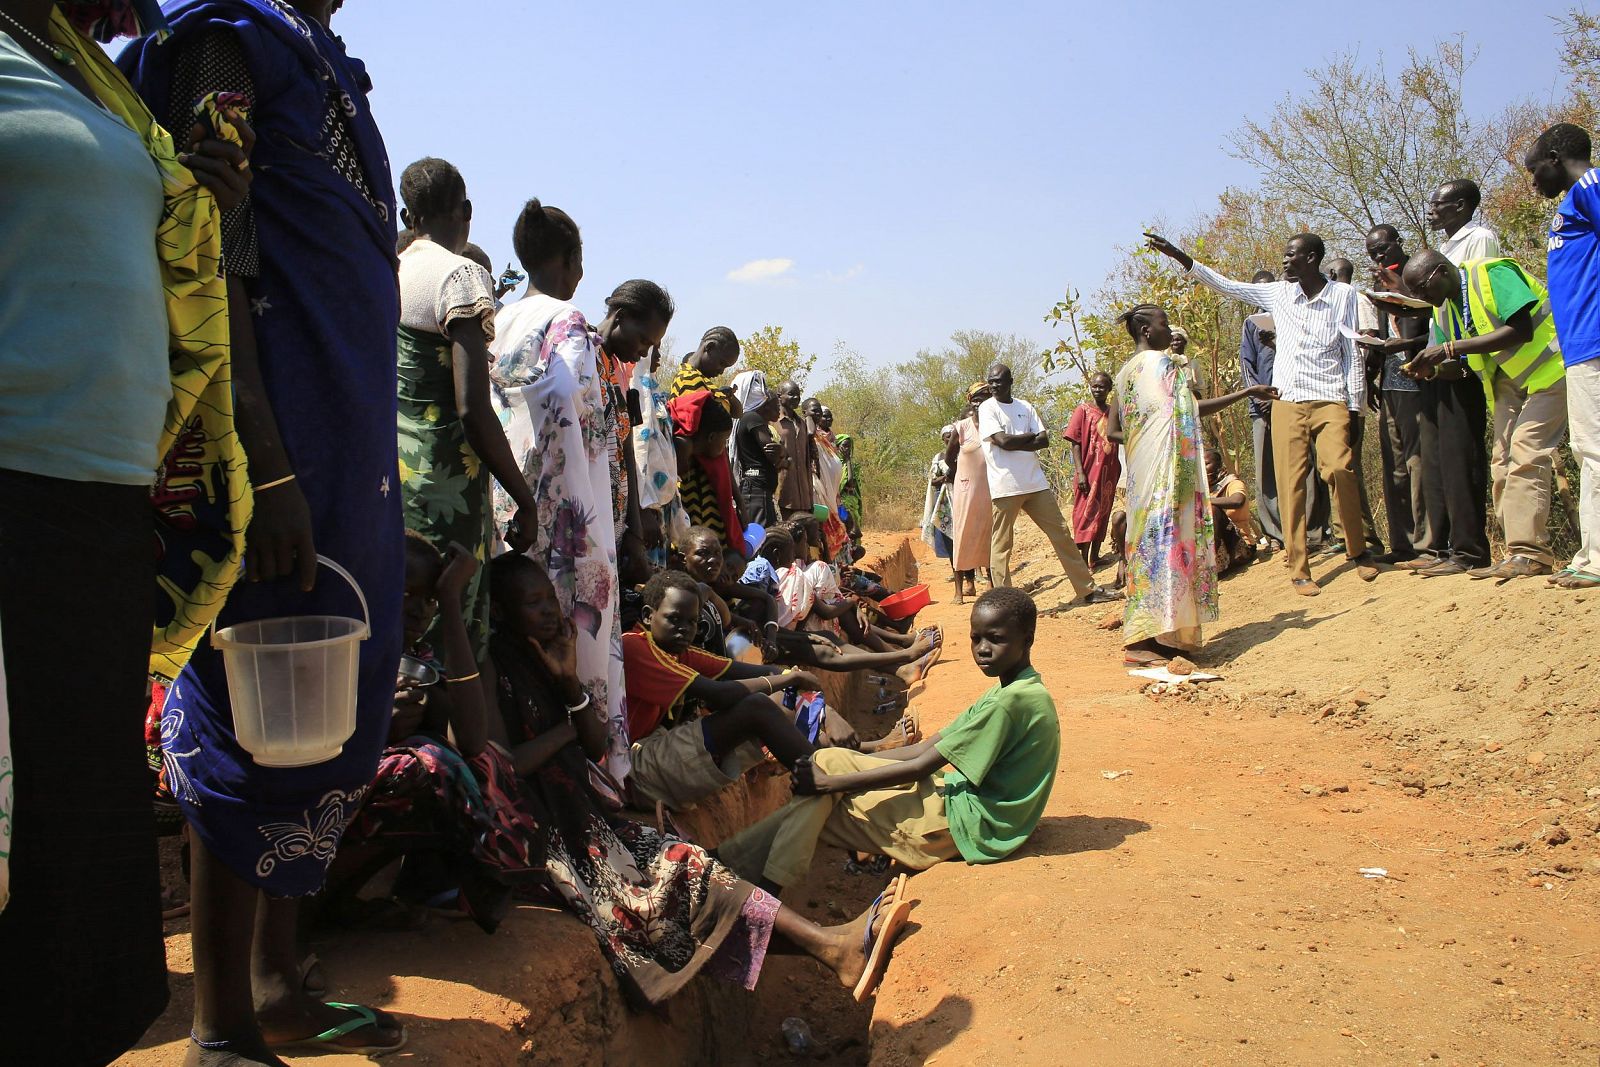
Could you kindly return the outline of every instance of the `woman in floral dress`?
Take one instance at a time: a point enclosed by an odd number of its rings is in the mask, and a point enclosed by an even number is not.
[[[1168,351],[1172,336],[1166,312],[1157,305],[1140,304],[1120,318],[1136,345],[1134,356],[1115,375],[1106,437],[1125,446],[1128,468],[1127,591],[1123,632],[1127,665],[1156,666],[1181,653],[1193,654],[1202,644],[1202,624],[1219,618],[1212,521],[1202,451],[1200,418],[1247,397],[1262,399],[1274,396],[1270,386],[1259,385],[1208,400],[1196,399],[1188,360]]]
[[[527,296],[498,312],[491,346],[493,397],[508,441],[535,498],[540,523],[530,554],[550,575],[565,614],[577,625],[577,667],[587,691],[606,712],[610,729],[607,768],[620,780],[630,771],[618,609],[618,545],[626,511],[637,496],[629,491],[626,406],[610,356],[631,364],[660,344],[672,314],[671,298],[651,282],[624,282],[608,301],[608,315],[597,331],[571,301],[583,274],[581,236],[567,213],[532,200],[525,205],[513,231],[514,248],[529,278]],[[495,490],[496,521],[510,524],[516,505],[502,489]]]

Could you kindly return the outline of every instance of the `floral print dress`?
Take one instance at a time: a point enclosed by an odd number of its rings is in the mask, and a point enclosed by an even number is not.
[[[1127,645],[1154,638],[1167,645],[1193,652],[1202,644],[1202,624],[1219,618],[1212,518],[1201,451],[1201,425],[1187,360],[1167,352],[1141,351],[1118,371],[1113,392],[1120,405],[1128,472],[1127,594],[1125,603],[1124,640]]]
[[[618,610],[617,503],[618,425],[623,417],[600,361],[604,358],[588,321],[572,303],[535,293],[502,309],[495,318],[491,395],[513,453],[538,503],[539,531],[529,555],[545,569],[553,583],[564,615],[574,621],[578,632],[578,672],[588,694],[607,709],[611,735],[606,768],[621,781],[631,769],[622,674],[621,633]],[[515,503],[496,485],[494,499],[496,527],[503,528],[515,511]]]

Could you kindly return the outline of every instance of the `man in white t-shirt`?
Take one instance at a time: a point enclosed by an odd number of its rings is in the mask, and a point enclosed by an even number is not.
[[[1031,403],[1012,397],[1013,373],[1006,364],[995,364],[987,370],[986,380],[992,394],[978,409],[978,425],[993,510],[991,561],[993,581],[997,587],[1011,585],[1010,560],[1017,514],[1025,511],[1049,539],[1080,603],[1091,604],[1117,599],[1115,595],[1098,589],[1069,531],[1036,452],[1048,446],[1050,437]]]

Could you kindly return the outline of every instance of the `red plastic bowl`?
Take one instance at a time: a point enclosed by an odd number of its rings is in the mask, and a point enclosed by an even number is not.
[[[929,586],[925,584],[917,584],[890,595],[880,602],[879,607],[887,617],[898,620],[913,616],[922,608],[930,604],[931,598]]]

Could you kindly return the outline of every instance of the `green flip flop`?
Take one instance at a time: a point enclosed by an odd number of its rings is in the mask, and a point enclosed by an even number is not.
[[[341,1038],[370,1027],[376,1035],[380,1028],[377,1011],[364,1005],[329,1001],[327,1007],[351,1012],[353,1017],[310,1037],[271,1045],[273,1051],[308,1050],[328,1052],[332,1051],[374,1057],[397,1051],[406,1045],[408,1038],[407,1030],[402,1025],[398,1041],[389,1045],[350,1046],[336,1043]]]

